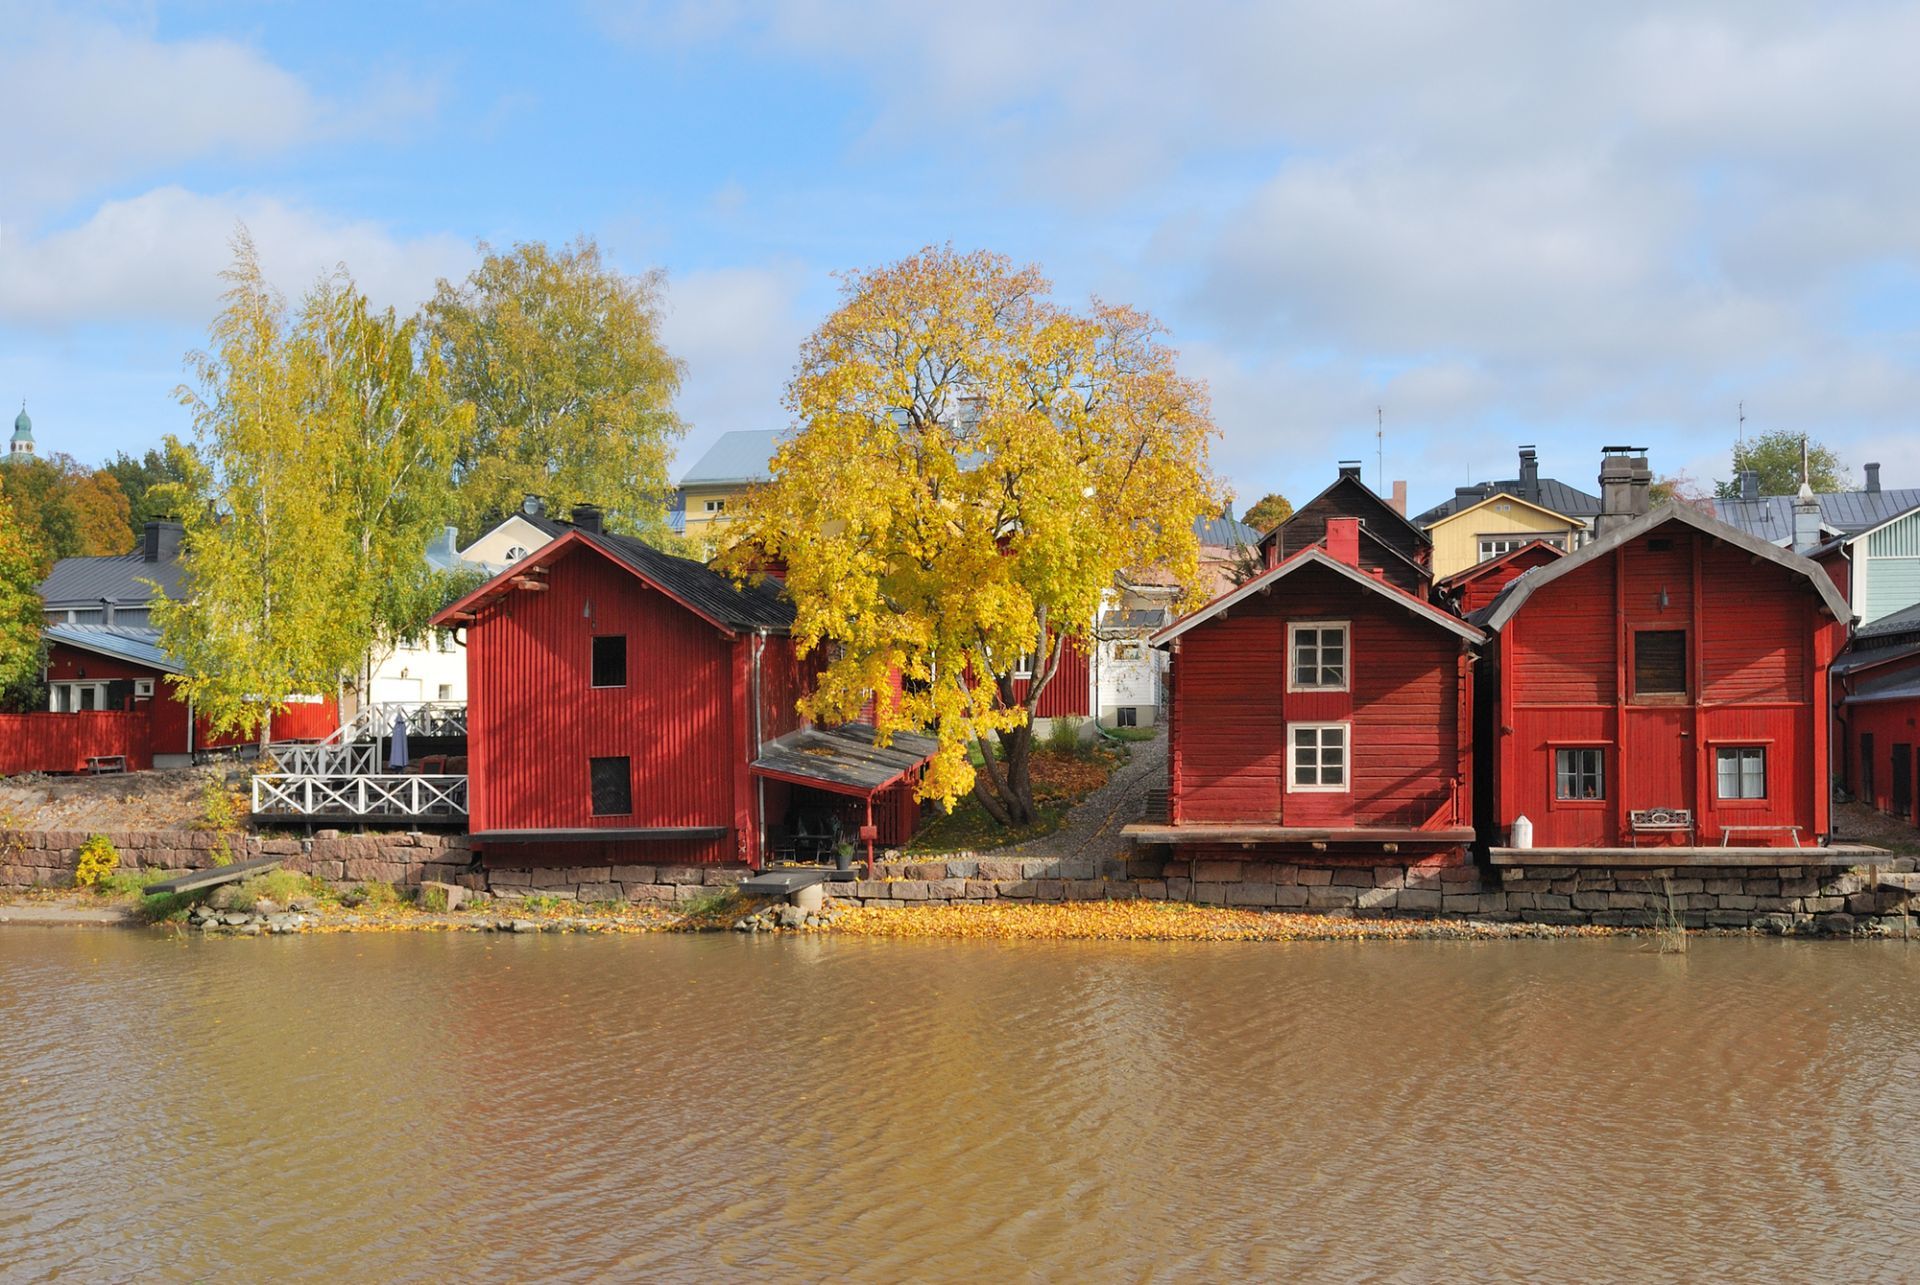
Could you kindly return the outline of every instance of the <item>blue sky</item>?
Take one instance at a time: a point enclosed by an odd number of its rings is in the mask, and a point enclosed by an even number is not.
[[[341,259],[376,298],[408,309],[475,261],[474,243],[594,235],[623,268],[667,273],[667,341],[687,362],[685,464],[720,430],[781,424],[780,392],[798,342],[834,302],[833,274],[946,240],[1041,263],[1069,301],[1095,293],[1151,310],[1214,393],[1218,466],[1245,504],[1276,487],[1300,500],[1323,487],[1342,455],[1375,460],[1375,407],[1384,409],[1386,477],[1408,477],[1417,506],[1511,469],[1516,444],[1538,443],[1546,473],[1590,484],[1602,443],[1648,444],[1658,471],[1723,477],[1738,402],[1754,427],[1813,432],[1854,463],[1882,460],[1888,485],[1920,485],[1920,175],[1920,92],[1908,65],[1920,31],[1915,5],[1419,3],[1039,5],[988,0],[948,11],[882,0],[551,4],[36,6],[0,3],[0,398],[27,399],[45,448],[93,460],[187,427],[170,394],[214,307],[227,235],[244,219],[289,294]]]

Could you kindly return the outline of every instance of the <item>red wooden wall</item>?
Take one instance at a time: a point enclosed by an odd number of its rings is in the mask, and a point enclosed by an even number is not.
[[[1035,712],[1036,718],[1089,717],[1091,710],[1091,670],[1089,653],[1077,639],[1069,637],[1063,649],[1058,669],[1043,692]],[[1013,683],[1016,701],[1025,701],[1030,685],[1028,680],[1016,679]]]
[[[1170,726],[1171,804],[1175,823],[1391,827],[1470,824],[1464,813],[1471,792],[1453,785],[1462,772],[1462,639],[1323,567],[1308,566],[1179,638]],[[1350,621],[1350,692],[1287,692],[1287,622],[1309,620]],[[1287,792],[1287,726],[1290,721],[1350,723],[1350,790],[1342,793]]]
[[[1482,573],[1461,581],[1457,589],[1459,609],[1462,614],[1469,615],[1490,605],[1504,588],[1526,571],[1559,560],[1562,555],[1548,547],[1535,544],[1524,547],[1502,558]]]
[[[1854,795],[1882,812],[1898,815],[1894,807],[1893,749],[1897,743],[1909,746],[1909,771],[1917,778],[1909,783],[1910,804],[1903,819],[1920,826],[1920,697],[1850,704],[1844,708],[1844,752],[1847,756],[1847,783]],[[1868,671],[1877,679],[1891,679],[1898,674],[1920,674],[1920,655],[1914,655]],[[1867,737],[1871,737],[1871,772],[1866,771]],[[1871,789],[1866,788],[1870,775]]]
[[[84,773],[89,756],[125,755],[129,770],[141,770],[151,767],[150,724],[144,712],[95,712],[75,713],[38,713],[19,715],[0,715],[0,777],[27,772]]]
[[[743,859],[758,843],[748,766],[751,736],[750,637],[732,638],[583,544],[551,561],[547,591],[509,591],[486,601],[468,632],[470,804],[472,830],[726,827],[721,840],[642,842],[621,846],[637,861],[729,861]],[[628,755],[633,767],[633,814],[597,817],[591,813],[589,758]],[[769,737],[790,713],[795,674],[787,638],[764,642],[762,699]],[[596,633],[627,636],[628,682],[624,688],[595,689],[590,686],[591,641]],[[569,846],[550,850],[539,864],[573,864]]]
[[[1805,579],[1684,526],[1672,523],[1535,591],[1503,630],[1499,642],[1498,842],[1519,814],[1533,821],[1535,847],[1631,846],[1628,811],[1659,806],[1691,808],[1699,824],[1698,842],[1718,843],[1724,824],[1800,825],[1804,843],[1830,830],[1826,735],[1827,669],[1844,637],[1845,625],[1820,614],[1818,599]],[[1648,701],[1631,697],[1632,634],[1642,628],[1681,630],[1688,634],[1688,695]],[[1722,745],[1761,745],[1768,750],[1767,798],[1759,800],[1717,800],[1715,752]],[[1556,750],[1592,746],[1605,751],[1606,799],[1557,800],[1554,779]],[[1790,837],[1741,834],[1741,844],[1792,843]],[[1661,836],[1641,836],[1642,847]]]

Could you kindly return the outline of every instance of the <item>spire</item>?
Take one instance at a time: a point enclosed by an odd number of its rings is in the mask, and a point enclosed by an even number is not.
[[[21,410],[14,422],[14,429],[9,444],[8,459],[17,456],[32,456],[35,452],[35,445],[32,432],[32,423],[23,400]]]

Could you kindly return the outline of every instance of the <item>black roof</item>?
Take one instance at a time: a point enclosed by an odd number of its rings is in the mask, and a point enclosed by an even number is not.
[[[765,745],[751,767],[759,772],[813,780],[828,790],[865,795],[876,792],[927,761],[939,749],[936,739],[915,734],[895,733],[886,747],[874,745],[875,730],[871,725],[855,723],[836,728],[809,727],[786,735]]]
[[[1855,634],[1857,638],[1868,639],[1910,633],[1920,633],[1920,604],[1916,604],[1857,627]]]
[[[144,603],[156,595],[142,580],[150,580],[159,586],[163,596],[175,600],[185,597],[182,566],[176,557],[150,562],[139,552],[123,555],[65,558],[57,560],[38,591],[46,607],[76,607],[99,604],[103,599],[124,605]]]
[[[780,581],[771,577],[745,587],[737,586],[731,578],[697,561],[665,553],[635,538],[591,531],[560,520],[522,513],[523,518],[556,538],[572,531],[705,616],[731,628],[783,633],[789,630],[796,615]]]
[[[1473,493],[1465,496],[1458,494],[1413,518],[1414,524],[1423,528],[1462,509],[1478,503],[1495,494],[1502,494],[1525,500],[1568,517],[1589,518],[1599,515],[1602,505],[1600,498],[1553,478],[1539,478],[1538,496],[1530,497],[1524,494],[1519,478],[1484,481],[1474,484]]]

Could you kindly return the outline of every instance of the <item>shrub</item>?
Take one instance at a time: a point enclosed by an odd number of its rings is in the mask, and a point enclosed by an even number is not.
[[[120,859],[117,849],[105,835],[95,834],[90,837],[79,851],[73,880],[75,888],[92,888],[111,876],[117,871]]]
[[[388,908],[400,905],[403,899],[399,891],[392,883],[379,881],[369,881],[359,884],[357,890],[363,905],[377,909]]]
[[[1046,737],[1046,748],[1056,753],[1065,754],[1078,753],[1081,749],[1080,731],[1083,720],[1073,716],[1063,716],[1054,719]]]
[[[444,913],[448,909],[446,892],[440,888],[424,888],[419,892],[418,901],[420,909],[432,913]]]
[[[327,892],[325,882],[319,878],[283,869],[277,869],[256,874],[241,882],[229,896],[233,905],[250,908],[257,901],[264,899],[284,906],[296,898],[314,898]]]

